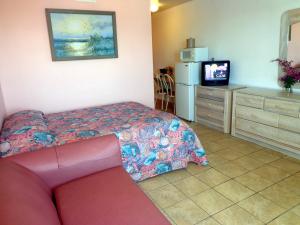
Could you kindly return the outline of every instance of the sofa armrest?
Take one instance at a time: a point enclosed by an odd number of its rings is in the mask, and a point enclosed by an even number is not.
[[[69,181],[94,173],[117,166],[121,166],[122,164],[120,149],[118,139],[113,135],[108,135],[86,140],[40,150],[35,152],[29,152],[5,158],[5,160],[10,160],[27,168],[39,176],[48,184],[50,188],[53,188]]]

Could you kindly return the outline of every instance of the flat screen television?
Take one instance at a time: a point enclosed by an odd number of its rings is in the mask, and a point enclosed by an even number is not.
[[[219,86],[228,85],[229,81],[230,73],[230,61],[228,60],[224,60],[220,61],[208,61],[202,62],[201,77],[201,84],[204,86]]]

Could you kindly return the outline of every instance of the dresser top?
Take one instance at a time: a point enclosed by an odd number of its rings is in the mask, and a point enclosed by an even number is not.
[[[262,88],[247,88],[243,89],[237,90],[238,93],[240,93],[252,95],[267,97],[278,99],[286,100],[291,101],[300,102],[300,94],[296,93],[289,93],[285,91],[281,90],[272,89]]]
[[[228,90],[234,90],[244,88],[247,86],[238,85],[234,85],[222,86],[203,86],[199,85],[198,87],[211,89],[215,89]]]

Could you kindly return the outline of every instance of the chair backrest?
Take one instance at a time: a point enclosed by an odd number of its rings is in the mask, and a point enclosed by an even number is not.
[[[154,88],[155,94],[159,93],[160,89],[159,81],[157,77],[154,76]]]
[[[173,78],[168,74],[163,74],[162,77],[163,82],[166,92],[167,95],[172,96],[175,90],[175,83]]]
[[[157,93],[162,94],[166,93],[165,92],[165,87],[164,82],[160,74],[155,74],[154,79],[157,90],[156,89]]]

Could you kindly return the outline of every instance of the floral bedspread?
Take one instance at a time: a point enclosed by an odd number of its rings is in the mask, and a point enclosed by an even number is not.
[[[45,122],[43,127],[39,122],[38,126],[32,125],[25,128],[16,126],[17,131],[6,127],[6,122],[1,136],[3,149],[0,149],[2,157],[28,151],[33,151],[45,146],[60,145],[88,138],[114,133],[118,138],[120,143],[123,163],[124,167],[134,180],[140,180],[173,170],[186,167],[188,162],[192,161],[203,165],[207,164],[206,154],[198,138],[191,128],[181,120],[172,114],[151,109],[141,104],[132,102],[128,102],[88,108],[58,113],[43,115]],[[10,136],[16,133],[21,134],[23,138],[28,137],[30,141],[14,141],[16,137],[10,140]],[[24,130],[28,132],[24,137]]]

